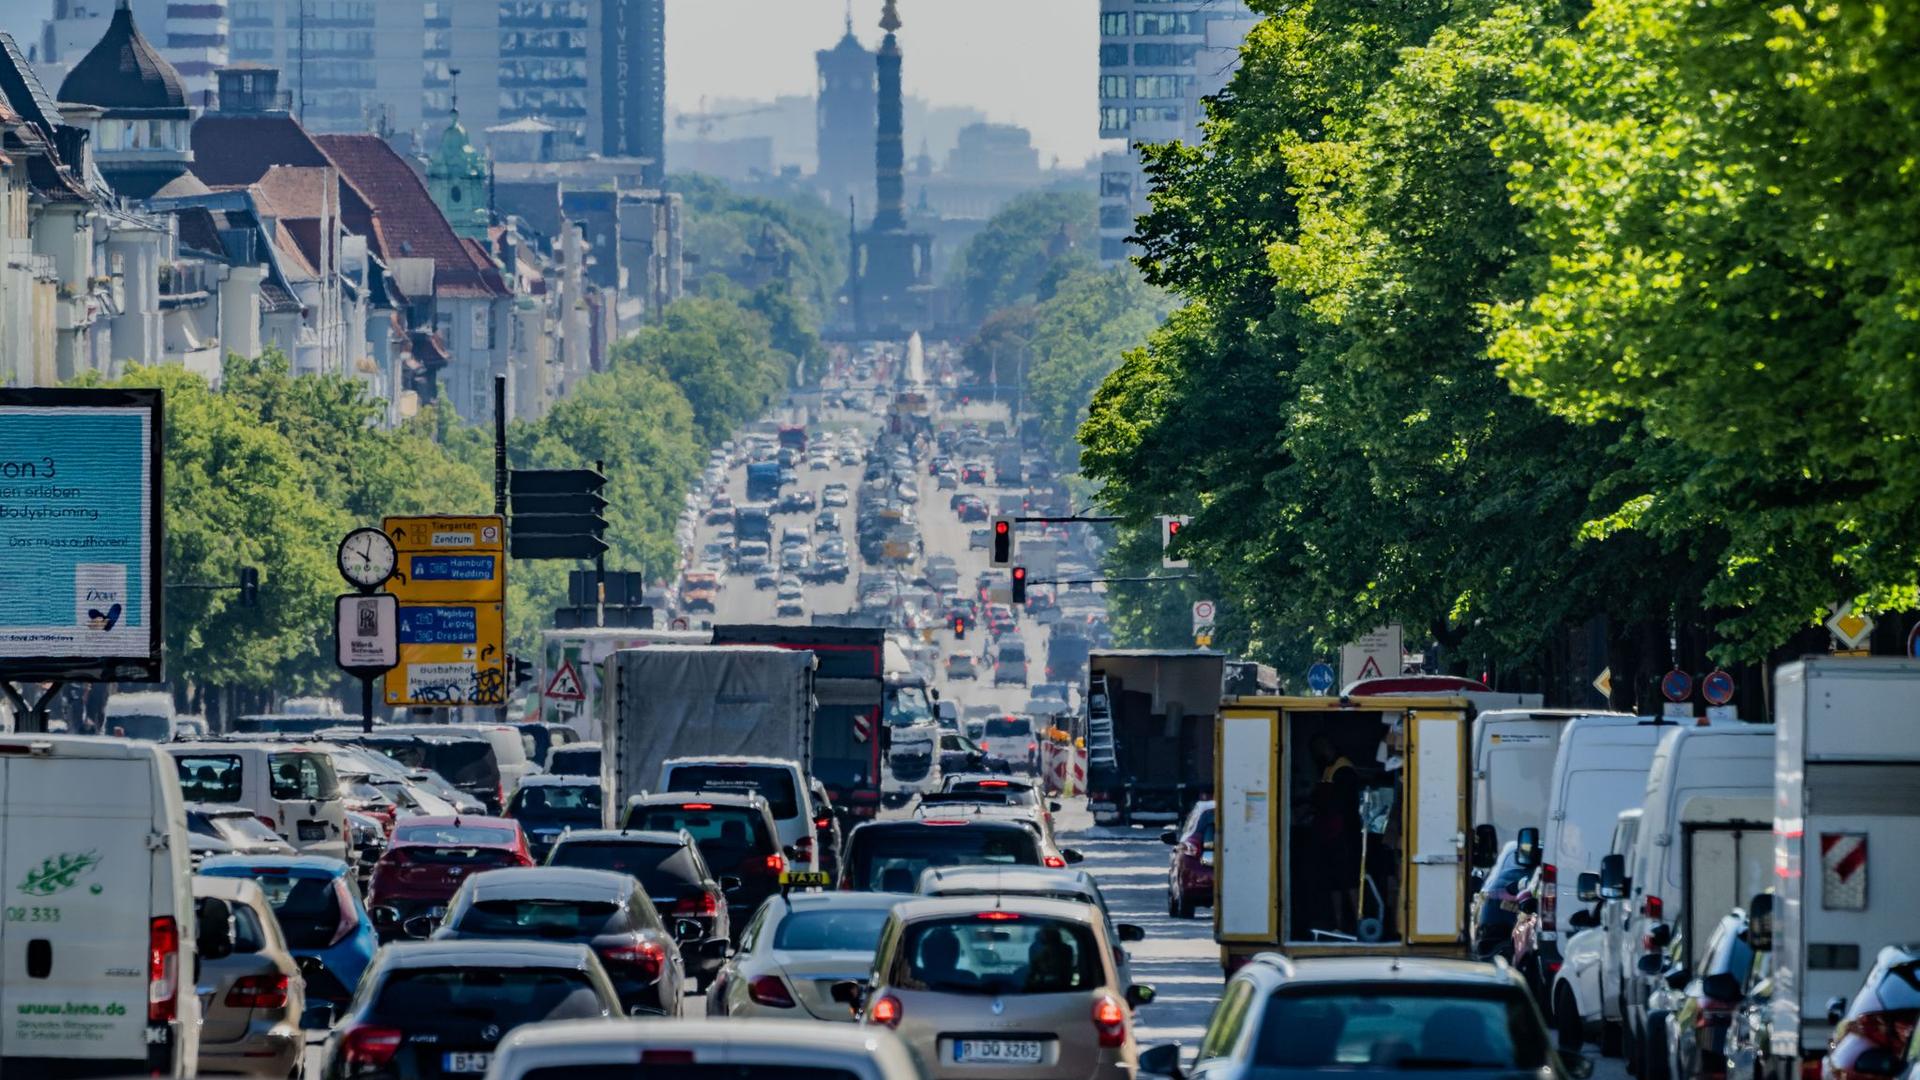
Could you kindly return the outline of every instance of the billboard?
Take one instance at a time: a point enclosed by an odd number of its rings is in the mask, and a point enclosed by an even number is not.
[[[0,389],[0,567],[0,678],[138,681],[159,681],[162,673],[162,400],[158,389]]]

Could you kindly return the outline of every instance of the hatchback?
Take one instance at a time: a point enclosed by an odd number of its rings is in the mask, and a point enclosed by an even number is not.
[[[1167,886],[1167,909],[1169,915],[1180,918],[1193,918],[1197,907],[1212,907],[1214,886],[1215,804],[1210,800],[1197,803],[1180,828],[1164,830],[1161,835],[1162,842],[1172,847]]]
[[[762,902],[779,890],[780,875],[788,868],[766,800],[756,794],[737,794],[668,792],[629,800],[624,827],[631,830],[689,834],[711,871],[735,878],[738,884],[726,894],[730,923],[736,934]]]
[[[721,758],[674,758],[663,762],[655,792],[702,792],[755,793],[763,798],[775,824],[782,854],[795,862],[794,870],[816,870],[814,818],[806,772],[801,763],[788,759],[744,756]]]
[[[1144,929],[1136,924],[1114,922],[1106,898],[1092,874],[1082,870],[1059,868],[1034,869],[1030,868],[1003,869],[963,866],[929,869],[921,875],[918,894],[931,897],[1020,895],[1044,897],[1094,905],[1102,914],[1113,953],[1113,961],[1120,985],[1132,984],[1131,957],[1123,945],[1145,940]]]
[[[968,1077],[999,1071],[1039,1080],[1133,1080],[1138,1063],[1128,1005],[1151,1001],[1151,989],[1121,986],[1115,974],[1101,913],[1090,904],[1023,896],[987,900],[977,897],[923,899],[897,904],[882,932],[869,986],[841,983],[835,993],[861,1002],[861,1023],[894,1031],[918,1053],[933,1077]]]
[[[704,992],[723,962],[731,928],[726,891],[739,885],[737,877],[715,878],[688,834],[625,830],[578,830],[564,834],[551,852],[548,865],[619,872],[635,879],[671,927],[698,989]]]
[[[201,950],[196,985],[202,1012],[198,1059],[201,1074],[228,1073],[279,1078],[297,1074],[306,1043],[301,1023],[305,1005],[305,985],[264,891],[254,881],[197,874],[191,881],[203,928],[207,923],[209,903],[222,907],[231,932],[223,953]]]
[[[308,1028],[326,1028],[333,1013],[344,1009],[375,953],[378,944],[373,922],[363,904],[351,869],[343,861],[307,856],[221,856],[205,859],[198,872],[205,876],[250,879],[262,889],[304,978],[307,1008],[301,1022]]]
[[[852,1022],[854,1017],[847,1005],[832,998],[832,986],[847,981],[865,979],[892,905],[912,897],[885,893],[789,893],[764,904],[742,932],[740,949],[722,970],[708,997],[708,1015],[717,1016]]]
[[[854,829],[847,841],[839,887],[844,890],[913,893],[923,872],[930,867],[968,865],[1043,866],[1043,840],[1036,831],[1016,821],[947,817],[908,821],[868,822]]]
[[[324,1049],[324,1080],[376,1080],[478,1076],[488,1071],[496,1045],[506,1034],[523,1025],[570,1019],[606,1020],[622,1014],[618,996],[597,956],[585,945],[562,942],[467,942],[402,943],[384,948],[355,999],[355,1008],[331,1034]]]
[[[385,940],[403,932],[419,938],[431,931],[431,925],[408,927],[407,922],[425,916],[435,921],[468,875],[490,869],[534,865],[519,823],[509,818],[471,817],[425,817],[406,820],[396,828],[390,847],[376,865],[369,887],[369,901]]]
[[[537,862],[542,861],[558,836],[569,828],[593,828],[600,825],[602,818],[602,801],[601,788],[597,778],[590,780],[580,776],[536,775],[527,778],[509,800],[506,816],[519,822],[526,836],[531,857]]]

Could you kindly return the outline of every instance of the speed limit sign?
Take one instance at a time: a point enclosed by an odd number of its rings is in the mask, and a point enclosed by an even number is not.
[[[1212,628],[1214,624],[1216,608],[1215,603],[1210,600],[1201,600],[1193,603],[1192,612],[1193,633],[1197,635]]]

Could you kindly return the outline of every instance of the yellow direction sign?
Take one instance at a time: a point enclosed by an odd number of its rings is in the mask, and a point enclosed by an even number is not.
[[[505,531],[502,517],[419,516],[385,518],[382,529],[394,542],[399,561],[389,587],[399,599],[398,630],[400,665],[387,675],[385,700],[392,705],[443,706],[503,704],[506,696],[506,656],[504,648]]]

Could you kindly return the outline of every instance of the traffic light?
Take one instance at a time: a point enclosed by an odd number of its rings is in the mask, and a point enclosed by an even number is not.
[[[239,571],[238,583],[240,607],[253,608],[258,606],[259,580],[259,572],[257,568],[249,567],[241,567]]]
[[[1011,571],[1011,602],[1015,605],[1024,605],[1027,600],[1027,569],[1023,566],[1014,566]]]
[[[509,655],[508,664],[512,688],[517,689],[532,681],[535,677],[534,666],[530,660],[514,655]]]
[[[1162,562],[1164,569],[1184,569],[1190,565],[1188,560],[1174,557],[1172,553],[1184,527],[1190,519],[1184,515],[1167,515],[1160,517],[1163,555]]]
[[[1009,517],[995,517],[991,524],[991,566],[1002,567],[1010,565],[1013,551],[1013,520]]]
[[[961,615],[955,615],[952,621],[952,625],[955,641],[964,640],[966,627],[965,617]]]
[[[607,478],[595,469],[514,470],[509,479],[513,513],[509,525],[510,554],[517,559],[592,559],[609,550],[603,536],[608,524],[601,512],[609,505],[601,493]]]

